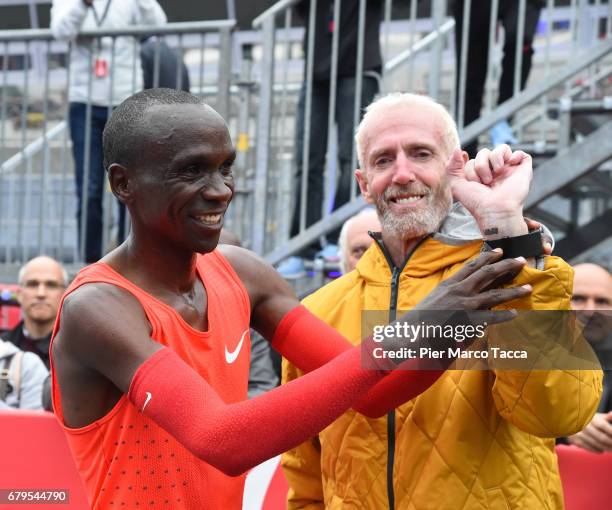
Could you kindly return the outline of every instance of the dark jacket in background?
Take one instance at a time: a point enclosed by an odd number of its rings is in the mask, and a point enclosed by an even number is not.
[[[159,48],[159,77],[156,86],[160,87],[176,89],[178,85],[177,76],[177,65],[181,65],[181,77],[180,89],[189,92],[190,86],[188,71],[180,55],[162,40],[158,42],[152,37],[141,43],[141,60],[143,72],[143,83],[146,90],[154,87],[155,59],[157,48]]]
[[[338,52],[338,77],[344,77],[355,76],[356,67],[359,13],[359,0],[342,0],[340,12],[340,26]],[[332,36],[334,4],[333,0],[317,0],[315,27],[314,61],[313,76],[315,80],[329,80],[332,55]],[[380,71],[382,62],[379,35],[383,12],[383,0],[368,0],[366,3],[363,71]],[[302,0],[296,7],[297,12],[304,22],[306,29],[304,41],[304,50],[307,55],[308,37],[308,23],[310,8],[310,0]]]
[[[22,320],[16,327],[2,335],[2,339],[10,342],[25,352],[32,352],[38,355],[44,363],[48,370],[50,366],[49,359],[49,349],[51,337],[51,333],[44,337],[37,339],[33,339],[25,335],[23,327],[24,324]]]

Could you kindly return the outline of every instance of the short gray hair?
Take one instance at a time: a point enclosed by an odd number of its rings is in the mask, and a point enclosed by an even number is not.
[[[409,93],[393,92],[378,98],[367,107],[363,118],[357,128],[355,134],[355,139],[356,147],[360,168],[364,169],[365,151],[364,143],[368,125],[372,118],[378,113],[385,110],[407,107],[424,106],[432,108],[440,115],[445,127],[443,136],[449,156],[454,149],[460,147],[460,141],[456,125],[453,119],[444,106],[438,103],[428,96]]]

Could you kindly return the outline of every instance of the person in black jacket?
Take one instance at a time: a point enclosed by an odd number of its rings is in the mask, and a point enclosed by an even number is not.
[[[145,89],[155,88],[153,87],[179,89],[188,92],[190,91],[190,82],[187,68],[179,53],[168,46],[164,40],[158,41],[151,37],[142,42],[140,54],[143,73],[143,84]],[[157,73],[158,71],[157,81],[155,78],[155,68],[156,52],[159,52]],[[180,75],[177,71],[177,66],[181,66]]]
[[[322,217],[323,191],[323,176],[326,156],[332,56],[332,40],[334,33],[334,0],[317,0],[314,41],[314,61],[310,123],[310,133],[306,219],[307,228]],[[350,190],[354,170],[352,166],[354,125],[353,121],[356,86],[356,71],[359,11],[359,0],[342,0],[340,12],[337,76],[335,117],[338,133],[338,156],[340,173],[335,193],[334,210],[350,200]],[[378,76],[381,72],[382,64],[379,36],[383,2],[378,0],[367,1],[364,40],[363,75],[361,98],[361,108],[367,107],[379,90]],[[291,229],[291,237],[298,234],[300,221],[301,181],[304,145],[304,128],[306,84],[304,84],[299,98],[296,132],[296,199]],[[307,25],[304,41],[305,62],[307,62],[310,0],[303,0],[296,5],[297,12]],[[330,241],[337,242],[338,231]]]
[[[464,103],[464,126],[468,125],[479,118],[481,109],[488,64],[489,40],[489,29],[491,13],[491,2],[487,0],[475,0],[471,2],[468,38],[465,98]],[[501,104],[512,97],[514,93],[514,83],[516,48],[518,34],[519,2],[515,0],[500,0],[498,10],[497,20],[505,30],[502,66],[497,104]],[[527,0],[525,6],[525,16],[522,49],[522,63],[520,73],[520,90],[524,89],[530,72],[533,54],[533,42],[541,10],[544,3],[542,0]],[[460,67],[462,47],[462,35],[465,0],[456,0],[452,9],[455,20],[455,43],[457,63],[457,92],[459,91]],[[494,125],[490,132],[492,145],[504,143],[513,144],[517,142],[506,119]],[[463,147],[472,158],[477,153],[477,141],[473,141]]]

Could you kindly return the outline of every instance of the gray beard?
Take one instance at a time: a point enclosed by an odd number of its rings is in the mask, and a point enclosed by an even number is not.
[[[399,216],[394,214],[388,206],[388,202],[391,194],[388,190],[376,199],[376,207],[383,231],[394,237],[404,240],[419,238],[437,231],[442,222],[449,212],[452,206],[452,197],[449,187],[442,185],[426,196],[427,202],[426,206],[411,213]]]

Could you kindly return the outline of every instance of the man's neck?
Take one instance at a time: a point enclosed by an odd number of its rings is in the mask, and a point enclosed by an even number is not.
[[[138,240],[131,237],[118,250],[118,263],[122,274],[135,283],[155,293],[156,290],[169,290],[175,292],[188,292],[193,289],[197,275],[196,270],[196,253],[175,249],[168,245],[161,248],[157,246],[152,246],[150,242]]]
[[[32,340],[37,340],[42,339],[49,335],[52,331],[54,323],[54,319],[46,322],[39,322],[33,321],[26,317],[24,317],[24,322],[23,327],[26,332],[27,330],[27,336]]]
[[[424,237],[419,237],[407,239],[402,239],[395,236],[391,235],[383,230],[382,233],[382,241],[388,253],[392,260],[395,267],[401,268],[405,262],[407,257],[421,240]]]

